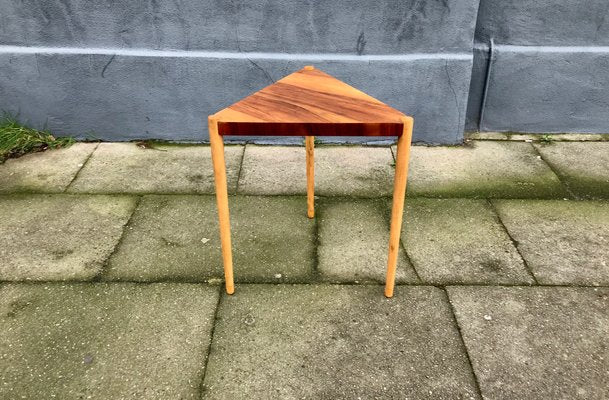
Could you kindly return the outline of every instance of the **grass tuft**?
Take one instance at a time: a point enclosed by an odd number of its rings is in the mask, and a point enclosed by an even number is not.
[[[56,138],[48,132],[36,130],[25,126],[19,123],[16,118],[9,115],[4,115],[0,120],[0,164],[9,158],[18,157],[25,154],[33,152],[43,151],[50,148],[57,148],[70,146],[76,141],[71,137],[64,137]]]

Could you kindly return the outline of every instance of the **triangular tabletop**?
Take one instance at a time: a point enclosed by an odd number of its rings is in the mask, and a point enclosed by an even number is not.
[[[222,110],[210,117],[218,122],[218,134],[223,135],[290,136],[401,136],[403,128],[404,114],[397,110],[337,79],[313,67],[305,67]]]

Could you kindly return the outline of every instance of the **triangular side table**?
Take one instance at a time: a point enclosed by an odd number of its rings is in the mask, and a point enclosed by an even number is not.
[[[412,135],[413,119],[374,98],[311,66],[296,72],[218,112],[208,118],[210,140],[214,171],[226,289],[228,294],[234,293],[233,269],[223,136],[229,135],[246,136],[305,136],[306,144],[307,200],[307,213],[309,218],[314,218],[314,136],[398,136],[388,257],[385,296],[392,297],[393,293],[407,178],[410,147]]]

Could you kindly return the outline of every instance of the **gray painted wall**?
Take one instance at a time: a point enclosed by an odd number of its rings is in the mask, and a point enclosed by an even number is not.
[[[147,137],[199,141],[207,137],[205,120],[206,116],[310,63],[361,89],[416,118],[415,140],[437,143],[458,143],[462,139],[471,69],[471,50],[479,0],[418,0],[394,1],[308,0],[226,1],[198,0],[136,1],[128,2],[73,0],[58,2],[0,0],[1,17],[0,46],[0,108],[20,113],[21,117],[36,125],[46,124],[56,133],[76,135],[91,132],[105,140],[122,140]]]
[[[470,52],[478,4],[472,0],[320,0],[229,0],[225,1],[203,0],[139,0],[120,2],[109,0],[66,0],[57,2],[34,0],[1,0],[4,27],[0,33],[0,43],[23,46],[130,48],[293,53],[340,53],[355,54],[359,48],[366,54],[402,54],[410,52]]]
[[[605,0],[481,0],[478,15],[478,23],[476,29],[476,41],[488,43],[492,37],[496,43],[529,46],[561,46],[568,45],[591,46],[609,45],[609,2]]]
[[[466,129],[489,131],[514,131],[535,133],[554,132],[574,132],[607,133],[609,129],[609,0],[481,0],[479,9],[475,38],[473,69],[468,106]]]
[[[94,132],[95,136],[107,139],[134,139],[144,137],[180,140],[201,140],[206,116],[222,108],[304,65],[313,63],[323,70],[415,115],[419,135],[426,133],[435,141],[454,143],[461,139],[457,134],[464,123],[466,99],[462,94],[468,90],[472,59],[440,59],[424,57],[389,60],[361,60],[355,57],[344,60],[305,59],[223,58],[160,55],[147,53],[141,55],[85,54],[35,54],[11,54],[5,56],[3,70],[13,77],[0,85],[0,98],[13,97],[15,109],[35,111],[26,116],[37,126],[46,123],[53,132],[82,133]],[[448,99],[441,102],[436,99]]]
[[[231,0],[136,0],[129,2],[74,0],[60,1],[0,0],[0,108],[16,114],[34,126],[46,126],[56,133],[83,136],[91,133],[104,140],[125,140],[147,138],[199,141],[207,139],[205,117],[305,65],[311,64],[367,92],[415,118],[415,140],[430,143],[460,143],[465,128],[535,132],[608,132],[609,107],[608,60],[609,32],[609,0],[355,0]],[[489,50],[491,38],[494,43],[492,57]]]
[[[481,122],[481,130],[532,132],[595,132],[600,133],[609,131],[609,47],[601,48],[583,47],[567,48],[561,47],[540,49],[534,46],[496,46]]]

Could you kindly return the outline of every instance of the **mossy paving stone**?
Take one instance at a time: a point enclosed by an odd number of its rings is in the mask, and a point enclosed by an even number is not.
[[[9,159],[0,164],[0,193],[29,192],[36,192],[55,193],[62,192],[67,188],[98,144],[94,143],[76,143],[66,148],[58,149],[52,149],[42,152],[30,154],[14,159]]]
[[[343,146],[320,146],[315,149],[315,194],[322,196],[348,196],[369,197],[388,196],[392,194],[394,170],[392,166],[393,158],[389,147]],[[304,147],[272,146],[261,146],[247,145],[245,151],[239,185],[239,193],[262,195],[269,194],[302,195],[306,194],[306,156]]]
[[[576,285],[609,285],[609,201],[575,201],[553,200],[524,201],[520,200],[502,200],[494,202],[502,220],[516,242],[521,253],[539,282],[543,284]]]
[[[485,200],[467,199],[433,199],[411,198],[406,200],[406,207],[403,223],[402,240],[409,256],[421,279],[425,282],[437,284],[533,284],[534,280],[491,207]]]
[[[219,288],[199,285],[179,284],[75,284],[6,284],[0,287],[0,398],[5,399],[123,399],[131,398],[154,399],[194,399],[198,398],[213,321]]]
[[[316,210],[319,240],[318,255],[319,262],[318,267],[322,279],[337,282],[363,282],[368,281],[385,282],[388,252],[389,232],[389,216],[390,212],[387,199],[324,198],[317,201]],[[415,283],[419,281],[402,248],[399,251],[396,278],[397,283]]]
[[[445,294],[438,288],[405,286],[397,287],[395,298],[385,299],[382,286],[288,285],[238,285],[233,296],[224,296],[220,303],[203,389],[203,399],[325,399],[349,398],[384,399],[390,398],[433,399],[478,398],[474,379]]]
[[[239,180],[238,193],[254,195],[306,195],[306,157],[305,148],[301,146],[265,146],[247,145],[244,152],[242,167]]]
[[[435,147],[413,146],[411,153],[408,186],[407,190],[410,196],[435,197],[512,198],[562,198],[570,195],[556,175],[540,157],[530,143],[514,142],[474,141],[462,146],[443,146]]]
[[[448,287],[449,299],[453,305],[462,334],[484,397],[490,399],[538,400],[545,399],[609,399],[609,343],[609,288],[523,287]]]
[[[10,195],[0,196],[0,263],[0,279],[13,281],[30,280],[88,280],[97,276],[121,237],[123,229],[135,207],[136,199],[128,196],[114,196],[62,195]]]
[[[156,144],[146,147],[139,146],[134,143],[101,143],[69,188],[69,192],[84,193],[214,193],[214,174],[209,146],[165,144]],[[225,146],[225,155],[228,190],[233,193],[236,187],[238,173],[243,152],[243,146]]]
[[[578,196],[584,198],[609,198],[609,142],[553,142],[546,144],[535,144],[536,148],[565,181],[570,189]]]
[[[182,195],[155,196],[144,196],[134,215],[117,250],[111,259],[103,277],[104,280],[157,281],[170,280],[199,282],[224,277],[215,197]],[[306,199],[302,197],[273,197],[238,196],[229,198],[234,270],[236,281],[261,282],[297,282],[310,280],[313,272],[315,222],[306,218]]]

